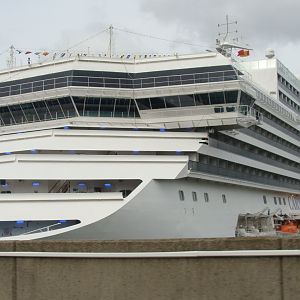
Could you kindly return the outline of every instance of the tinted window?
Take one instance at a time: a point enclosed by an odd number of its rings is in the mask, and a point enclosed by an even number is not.
[[[224,98],[224,96],[223,92],[217,92],[215,93],[211,93],[209,94],[210,100],[210,104],[212,105],[221,104],[225,103]]]
[[[145,98],[147,99],[138,99],[137,102],[138,105],[140,110],[152,109],[151,108],[150,102],[149,98]]]
[[[194,95],[180,95],[179,98],[180,98],[180,102],[182,107],[189,106],[195,106],[195,104]]]
[[[237,102],[238,92],[239,91],[225,91],[225,102],[228,103],[235,103]]]
[[[207,93],[205,94],[196,94],[194,95],[195,99],[196,105],[209,105],[209,97]]]
[[[167,108],[178,107],[180,107],[180,103],[179,98],[178,96],[167,96],[169,97],[165,97],[165,101],[166,105]]]
[[[151,103],[152,109],[158,109],[165,108],[165,103],[164,98],[152,98],[150,99]]]

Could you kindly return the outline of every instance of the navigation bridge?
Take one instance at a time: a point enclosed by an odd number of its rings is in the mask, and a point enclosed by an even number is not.
[[[36,127],[49,127],[61,125],[109,127],[183,129],[199,127],[230,126],[237,127],[248,127],[260,121],[260,114],[253,109],[255,91],[249,89],[232,65],[225,64],[216,53],[181,58],[188,65],[183,69],[174,69],[171,58],[157,58],[155,62],[146,60],[125,62],[120,59],[114,59],[79,57],[41,65],[32,66],[0,74],[0,117],[1,131],[5,132],[20,128],[24,130]],[[190,61],[203,60],[220,60],[221,65],[202,67],[191,67]],[[115,72],[103,71],[109,68]],[[160,71],[150,70],[160,68]]]

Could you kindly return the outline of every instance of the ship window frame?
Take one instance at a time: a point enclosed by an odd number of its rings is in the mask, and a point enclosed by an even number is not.
[[[205,192],[204,195],[204,199],[205,203],[208,203],[209,201],[209,196],[207,192]]]
[[[222,198],[223,204],[226,204],[227,202],[226,195],[224,194],[222,194]]]
[[[264,204],[267,204],[267,199],[265,195],[263,195],[263,200]]]
[[[277,205],[277,198],[276,197],[272,198],[274,199],[274,204]]]
[[[179,195],[179,199],[180,201],[184,201],[185,200],[184,191],[182,190],[180,190],[178,191]]]
[[[197,192],[193,191],[192,192],[192,197],[194,202],[197,202],[198,201]]]
[[[286,205],[286,201],[285,197],[282,198],[283,202],[283,206],[284,204],[286,207],[287,203]]]

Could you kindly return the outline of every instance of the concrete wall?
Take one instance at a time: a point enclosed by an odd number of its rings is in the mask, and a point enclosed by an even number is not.
[[[138,300],[185,299],[189,300],[240,299],[274,300],[281,299],[297,299],[300,294],[300,257],[245,257],[205,258],[122,258],[118,259],[64,258],[17,258],[0,256],[0,296],[1,300],[79,299],[90,300],[94,299],[117,300]],[[300,249],[300,238],[285,239],[273,238],[234,238],[230,239],[204,239],[170,240],[79,242],[47,241],[9,242],[0,242],[0,251],[24,251],[107,252],[166,251],[201,250],[232,250],[253,249],[257,250],[276,249]]]

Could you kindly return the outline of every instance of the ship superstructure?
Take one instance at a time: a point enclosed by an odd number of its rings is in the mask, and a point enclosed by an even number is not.
[[[0,176],[1,180],[0,211],[0,236],[2,240],[51,238],[56,239],[120,239],[234,236],[240,215],[253,214],[263,210],[270,214],[286,214],[296,218],[300,212],[300,166],[299,80],[275,58],[253,63],[238,63],[216,52],[207,52],[202,54],[139,58],[116,58],[79,56],[7,70],[0,73]]]

